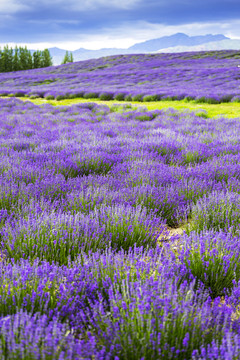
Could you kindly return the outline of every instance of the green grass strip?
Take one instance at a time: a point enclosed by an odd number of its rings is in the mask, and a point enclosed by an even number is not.
[[[99,100],[98,98],[90,99],[80,98],[68,99],[64,99],[59,101],[55,100],[48,100],[41,98],[31,99],[27,97],[17,97],[24,101],[28,100],[38,105],[42,104],[47,103],[51,104],[55,106],[62,106],[71,105],[79,103],[92,102],[99,104],[105,104],[110,106],[114,104],[129,104],[140,106],[145,106],[148,110],[163,109],[173,108],[180,111],[185,110],[196,111],[200,112],[202,110],[206,111],[206,116],[210,118],[214,117],[218,117],[222,116],[231,118],[240,117],[240,103],[234,102],[216,104],[198,103],[194,101],[178,100],[164,100],[151,102],[123,101],[110,100],[108,101]]]

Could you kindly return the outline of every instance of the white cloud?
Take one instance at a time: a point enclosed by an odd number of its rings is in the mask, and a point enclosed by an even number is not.
[[[55,24],[62,25],[60,24],[67,25],[77,25],[82,21],[76,20],[63,20],[53,19],[49,18],[51,19],[44,19],[38,20],[40,19],[27,20],[27,23],[32,24],[43,25],[43,26]]]
[[[126,9],[126,10],[134,8],[137,4],[141,2],[141,0],[84,0],[80,1],[76,0],[69,0],[67,3],[67,8],[70,8],[71,10],[82,11],[91,10],[95,10],[102,7],[109,8]],[[63,5],[63,7],[65,2],[64,0]]]
[[[222,34],[231,38],[240,38],[240,20],[234,20],[230,22],[208,22],[202,23],[198,22],[194,23],[178,25],[170,25],[153,23],[149,23],[144,21],[140,21],[131,23],[126,23],[121,26],[114,29],[107,28],[103,29],[103,34],[111,34],[111,36],[117,40],[118,39],[131,38],[135,43],[164,36],[168,36],[180,32],[184,33],[190,36],[193,36],[209,34]]]
[[[37,49],[42,50],[46,48],[57,47],[61,49],[73,51],[78,49],[82,47],[84,48],[93,50],[103,48],[125,48],[129,47],[135,43],[134,39],[128,38],[121,39],[117,39],[111,38],[107,36],[91,36],[85,35],[85,40],[79,39],[74,40],[76,41],[68,41],[64,40],[60,41],[44,42],[19,42],[15,43],[15,42],[8,43],[9,46],[14,48],[16,46],[27,46],[28,49]],[[4,43],[0,44],[0,48],[7,44]]]
[[[30,9],[29,5],[25,4],[23,1],[15,0],[0,0],[0,13],[3,14],[12,14],[16,13],[20,11],[27,11]]]
[[[36,4],[31,0],[0,0],[0,13],[10,14],[11,13],[16,13],[22,11],[34,10],[34,8],[42,7],[49,8],[53,8],[56,6],[69,11],[75,11],[82,12],[100,9],[103,8],[107,8],[126,9],[126,10],[134,8],[137,4],[141,2],[141,0],[79,0],[51,0],[49,3],[49,0],[42,0]]]
[[[17,45],[26,46],[30,49],[42,49],[50,47],[57,47],[73,51],[82,47],[93,50],[103,48],[108,48],[112,47],[119,48],[127,48],[138,42],[170,35],[179,32],[183,32],[190,36],[209,34],[223,34],[233,39],[240,38],[240,19],[226,23],[227,22],[221,22],[195,23],[175,26],[170,26],[162,24],[154,24],[146,22],[134,22],[122,24],[121,26],[114,28],[105,28],[94,34],[90,34],[77,30],[70,30],[66,35],[61,31],[49,37],[49,42],[44,36],[44,41],[40,42],[35,42],[17,43]],[[16,45],[12,43],[11,47]],[[2,46],[5,44],[0,44]]]
[[[83,47],[90,49],[97,49],[110,47],[123,48],[127,48],[138,42],[146,41],[147,40],[171,35],[180,32],[182,32],[190,36],[193,36],[209,34],[222,34],[233,39],[240,38],[240,20],[236,20],[227,23],[223,22],[194,23],[172,26],[161,24],[154,24],[142,21],[122,24],[122,26],[114,28],[105,28],[96,34],[91,35],[82,33],[82,35],[76,34],[75,40],[69,42],[64,39],[60,42],[58,42],[59,46],[65,49],[74,50]]]

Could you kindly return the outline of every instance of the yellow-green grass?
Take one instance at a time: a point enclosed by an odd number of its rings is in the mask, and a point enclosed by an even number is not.
[[[122,104],[130,103],[137,106],[145,106],[148,110],[163,109],[173,108],[177,110],[185,110],[196,111],[205,110],[208,118],[223,116],[232,118],[235,117],[240,117],[240,103],[234,102],[216,104],[200,103],[196,103],[195,101],[177,100],[164,100],[152,102],[135,102],[133,101],[129,102],[112,100],[108,101],[104,101],[97,99],[99,98],[93,99],[78,98],[70,99],[66,99],[58,101],[56,100],[48,100],[41,98],[31,99],[27,97],[20,97],[18,98],[25,101],[27,100],[31,101],[36,104],[42,104],[47,103],[51,104],[55,106],[63,106],[87,102],[94,102],[98,104],[105,104],[110,106],[114,104]]]

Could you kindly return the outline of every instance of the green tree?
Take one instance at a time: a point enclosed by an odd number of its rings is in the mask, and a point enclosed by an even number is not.
[[[33,53],[33,68],[41,68],[42,66],[42,52],[39,50],[35,51]]]
[[[6,71],[13,71],[13,49],[11,48],[9,48],[8,53],[8,70]]]
[[[3,71],[5,72],[12,71],[13,65],[13,51],[11,47],[10,49],[8,45],[6,45],[3,50],[2,53]]]
[[[17,45],[14,50],[7,45],[3,49],[3,51],[0,47],[0,72],[5,72],[23,70],[52,66],[53,65],[49,50],[47,49],[40,51],[38,50],[33,52],[33,56],[30,50],[28,50],[26,46],[17,48]]]
[[[33,67],[33,61],[32,57],[31,52],[32,51],[28,50],[27,49],[26,56],[27,69],[32,69]]]
[[[74,62],[73,55],[71,51],[70,56],[70,61],[68,62]]]
[[[19,47],[19,57],[20,69],[18,70],[25,70],[27,69],[28,61],[27,48]]]
[[[20,69],[19,56],[19,50],[17,46],[15,48],[13,59],[13,69],[11,70],[16,71]]]
[[[0,72],[4,72],[3,55],[3,52],[0,47]]]
[[[67,50],[64,57],[64,58],[62,62],[62,64],[65,64],[69,62],[69,54]]]
[[[44,49],[42,52],[42,67],[46,67],[51,66],[53,65],[52,60],[50,53],[48,49]]]
[[[73,59],[73,54],[68,52],[67,50],[64,57],[64,58],[61,64],[65,64],[71,62],[75,61]]]

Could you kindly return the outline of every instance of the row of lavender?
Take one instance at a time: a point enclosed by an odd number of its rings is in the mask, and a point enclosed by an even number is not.
[[[61,66],[0,74],[0,95],[43,97],[50,99],[59,99],[80,97],[91,98],[99,98],[103,100],[119,100],[154,101],[162,99],[194,99],[199,102],[207,102],[214,103],[240,100],[239,81],[240,77],[239,60],[239,53],[235,51],[220,51],[218,52],[199,52],[176,54],[154,54],[114,56],[68,64]]]
[[[92,103],[80,104],[68,107],[39,106],[14,99],[0,99],[0,173],[0,227],[1,243],[0,282],[0,359],[7,359],[192,359],[238,359],[240,355],[239,315],[240,295],[240,244],[239,240],[240,198],[239,119],[206,119],[203,114],[179,113],[173,110],[148,112],[143,108],[97,106]],[[167,241],[167,229],[185,225],[186,232],[180,238],[174,237]]]

